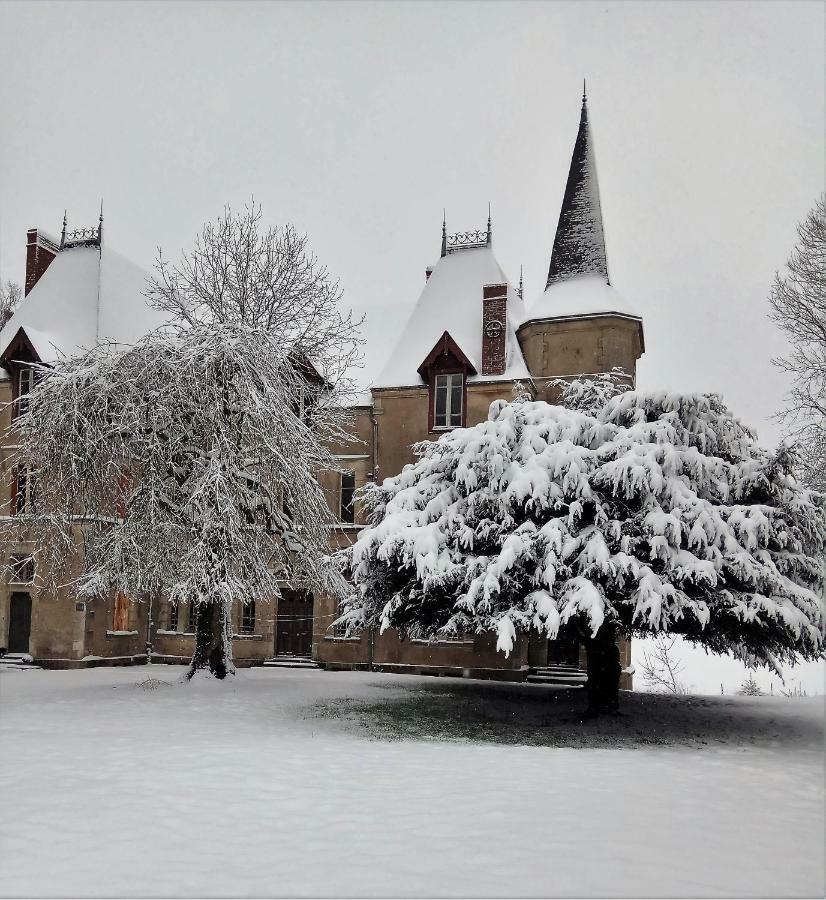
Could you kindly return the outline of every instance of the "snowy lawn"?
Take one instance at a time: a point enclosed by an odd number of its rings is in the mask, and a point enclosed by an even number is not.
[[[629,896],[822,896],[824,892],[824,698],[668,698],[623,694],[625,716],[582,725],[574,714],[585,703],[582,694],[541,687],[358,673],[252,669],[222,683],[204,679],[181,685],[179,667],[0,672],[0,801],[0,894],[18,896]]]

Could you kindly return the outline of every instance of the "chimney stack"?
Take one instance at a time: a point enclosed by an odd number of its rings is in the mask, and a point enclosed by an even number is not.
[[[36,227],[27,231],[26,273],[25,278],[24,295],[28,294],[46,271],[49,266],[56,256],[59,249],[56,243],[45,235],[40,233]]]
[[[506,364],[507,304],[507,284],[483,285],[483,334],[481,375],[500,375],[505,372]]]

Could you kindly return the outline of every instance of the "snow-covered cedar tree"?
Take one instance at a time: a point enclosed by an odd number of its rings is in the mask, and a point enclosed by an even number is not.
[[[770,294],[771,317],[783,332],[790,345],[789,354],[773,362],[792,377],[792,385],[780,417],[801,446],[801,473],[808,483],[822,491],[826,486],[823,475],[826,470],[826,196],[822,195],[797,228],[799,241],[788,259],[785,271],[776,275]]]
[[[37,485],[35,503],[4,526],[33,541],[41,589],[51,592],[68,583],[77,597],[95,598],[120,591],[133,598],[197,604],[197,638],[190,673],[206,667],[219,678],[232,671],[232,601],[270,601],[279,596],[279,583],[342,595],[347,585],[327,554],[329,510],[316,476],[320,470],[338,468],[327,447],[344,437],[347,422],[342,411],[347,373],[358,359],[358,324],[339,310],[340,291],[293,228],[264,229],[259,208],[251,205],[238,215],[227,209],[217,223],[206,225],[193,248],[174,265],[161,258],[146,292],[151,302],[169,314],[171,323],[131,345],[102,345],[46,369],[29,396],[27,412],[15,421],[20,462],[29,466]],[[80,535],[84,552],[75,552]]]
[[[826,523],[823,497],[803,487],[793,476],[793,460],[785,448],[773,455],[757,446],[755,434],[732,415],[718,395],[624,392],[610,398],[597,415],[540,402],[493,402],[487,421],[417,446],[418,460],[398,474],[364,490],[370,523],[344,557],[356,587],[341,619],[350,629],[394,626],[417,638],[493,631],[500,651],[510,654],[517,633],[535,630],[555,639],[561,627],[576,628],[588,650],[588,709],[595,714],[615,706],[620,670],[615,642],[617,635],[678,634],[717,653],[729,653],[753,666],[823,657],[824,617],[820,596]],[[571,385],[572,392],[593,393],[594,387]]]

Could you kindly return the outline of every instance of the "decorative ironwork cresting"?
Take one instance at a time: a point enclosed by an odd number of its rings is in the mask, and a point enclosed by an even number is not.
[[[60,249],[82,246],[89,246],[100,247],[102,243],[103,225],[102,200],[98,227],[89,226],[67,231],[67,215],[64,211],[64,215],[61,234]]]
[[[471,249],[492,246],[492,228],[490,210],[486,230],[463,231],[448,235],[446,228],[446,221],[443,214],[441,258],[457,250]]]

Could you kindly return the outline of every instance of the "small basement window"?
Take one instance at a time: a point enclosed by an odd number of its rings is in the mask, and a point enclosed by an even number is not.
[[[461,426],[463,421],[463,408],[464,376],[460,373],[454,374],[440,374],[435,376],[434,407],[434,428],[448,428]]]

